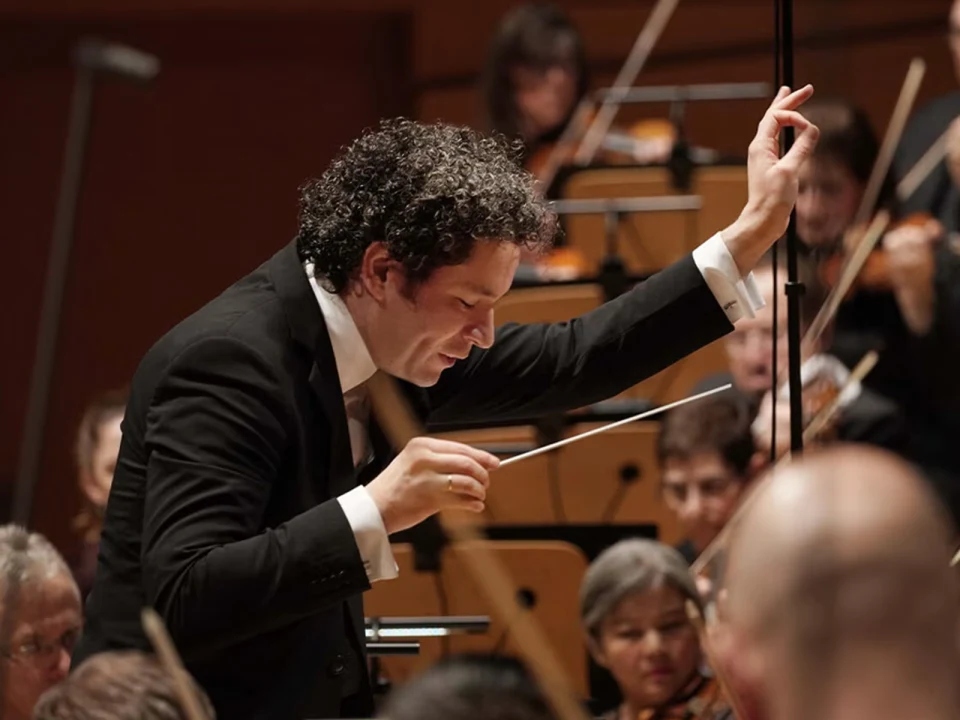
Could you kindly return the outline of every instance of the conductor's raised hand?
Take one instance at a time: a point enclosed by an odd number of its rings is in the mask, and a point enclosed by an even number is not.
[[[813,87],[809,85],[792,92],[786,86],[781,89],[759,123],[757,132],[749,147],[747,164],[748,178],[748,201],[738,219],[721,234],[741,273],[748,273],[772,245],[786,231],[790,215],[797,199],[800,169],[814,149],[819,136],[819,129],[798,112],[798,108],[813,95]],[[796,127],[796,138],[790,149],[781,158],[780,151],[780,131],[787,126]]]
[[[489,472],[500,464],[496,456],[468,445],[440,439],[422,437],[413,439],[384,471],[367,485],[367,490],[379,510],[388,535],[412,527],[442,509],[458,509],[482,513],[489,483]]]

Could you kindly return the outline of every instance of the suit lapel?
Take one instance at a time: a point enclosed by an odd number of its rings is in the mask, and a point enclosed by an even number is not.
[[[324,318],[297,251],[295,242],[291,242],[274,256],[269,262],[270,275],[285,312],[293,340],[312,356],[313,362],[309,376],[309,384],[321,407],[326,420],[325,427],[319,425],[316,432],[330,432],[326,474],[329,496],[335,497],[351,489],[356,485],[344,402],[332,347]]]
[[[309,380],[311,388],[320,402],[329,427],[330,437],[330,452],[328,465],[329,491],[333,498],[348,491],[356,485],[349,434],[343,397],[331,350],[330,361],[333,367],[322,367],[327,364],[319,360],[313,366]]]

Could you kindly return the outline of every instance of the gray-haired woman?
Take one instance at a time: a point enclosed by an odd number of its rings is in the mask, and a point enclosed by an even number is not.
[[[689,621],[685,606],[688,599],[703,613],[702,600],[685,561],[677,550],[654,541],[632,539],[619,542],[603,552],[589,567],[581,587],[581,620],[589,649],[595,660],[612,674],[623,695],[623,703],[603,717],[609,720],[625,720],[696,717],[716,717],[727,713],[727,706],[704,663],[696,628]]]

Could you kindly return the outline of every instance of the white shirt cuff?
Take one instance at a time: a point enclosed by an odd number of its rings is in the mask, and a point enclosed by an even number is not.
[[[364,486],[359,486],[337,498],[352,529],[370,583],[398,577],[398,567],[393,556],[388,536],[380,512]]]
[[[723,309],[732,324],[743,317],[754,317],[756,311],[764,307],[765,303],[751,271],[746,278],[742,278],[721,234],[717,233],[693,251],[693,259],[704,278],[707,285]]]

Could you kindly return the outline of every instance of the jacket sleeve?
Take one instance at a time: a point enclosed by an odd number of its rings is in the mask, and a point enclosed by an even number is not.
[[[284,470],[286,451],[291,444],[291,413],[283,399],[281,381],[274,368],[250,348],[233,338],[212,338],[194,343],[174,360],[157,389],[147,418],[146,445],[148,453],[142,546],[142,564],[146,599],[164,618],[177,645],[189,660],[328,608],[370,587],[350,526],[337,500],[329,500],[274,528],[265,528],[264,518],[274,485]]]
[[[501,420],[567,411],[609,398],[649,377],[730,331],[732,326],[690,255],[617,298],[572,321],[554,324],[506,325],[499,329],[493,346],[485,351],[477,349],[460,365],[450,369],[428,393],[431,423],[477,419]]]

